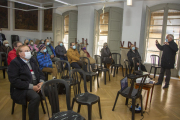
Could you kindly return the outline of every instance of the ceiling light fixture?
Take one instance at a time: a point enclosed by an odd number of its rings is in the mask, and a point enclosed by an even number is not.
[[[59,2],[63,4],[70,5],[70,4],[60,0],[55,0],[53,1]]]
[[[39,8],[43,8],[42,9],[45,7],[38,6],[31,4],[18,1],[14,0],[10,0],[10,1],[22,4],[31,6]]]
[[[132,4],[132,0],[127,0],[127,5],[131,6]]]

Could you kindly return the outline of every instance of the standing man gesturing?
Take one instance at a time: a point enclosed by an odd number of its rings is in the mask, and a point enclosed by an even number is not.
[[[159,44],[157,40],[156,41],[156,45],[159,50],[163,51],[162,57],[161,60],[161,70],[158,80],[159,81],[155,84],[157,85],[161,85],[163,81],[164,77],[164,73],[166,72],[166,75],[165,84],[163,88],[168,88],[171,75],[171,69],[173,69],[174,68],[175,60],[176,53],[178,50],[177,44],[174,41],[174,36],[172,34],[168,34],[166,37],[166,43],[165,41],[163,46]]]

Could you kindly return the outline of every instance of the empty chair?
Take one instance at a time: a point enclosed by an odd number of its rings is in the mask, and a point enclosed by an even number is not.
[[[143,102],[142,98],[142,94],[141,94],[144,83],[146,78],[148,74],[146,74],[144,75],[139,76],[137,77],[142,77],[142,79],[138,89],[135,89],[134,86],[134,81],[137,79],[135,78],[131,81],[131,85],[132,86],[128,87],[128,79],[127,77],[123,78],[120,82],[121,86],[121,88],[117,93],[117,94],[114,105],[112,110],[113,112],[118,98],[120,93],[123,97],[126,97],[126,100],[125,105],[128,105],[128,99],[132,99],[132,120],[134,120],[135,112],[135,103],[137,98],[140,98],[141,100],[141,116],[143,116],[143,107],[142,100]]]
[[[106,68],[102,67],[102,60],[101,56],[98,55],[94,55],[95,57],[96,62],[97,66],[96,71],[98,71],[98,76],[100,72],[104,72],[104,83],[106,86],[106,73],[107,71],[109,75],[109,82],[110,80],[110,75],[109,71],[110,72],[108,68]],[[100,66],[98,65],[100,62]]]
[[[42,87],[42,94],[44,98],[45,96],[45,91],[47,91],[50,105],[51,107],[51,115],[50,115],[48,107],[46,97],[45,101],[47,109],[49,120],[85,120],[81,115],[73,111],[72,110],[70,104],[70,92],[68,83],[64,80],[61,79],[57,80],[59,79],[54,79],[49,81],[48,81],[43,84]],[[60,112],[59,102],[59,98],[57,90],[57,85],[59,84],[63,84],[65,86],[66,90],[66,96],[67,110],[69,111]]]
[[[157,55],[153,55],[149,56],[151,57],[151,63],[150,74],[153,67],[154,69],[154,79],[156,74],[157,68],[161,68],[160,61],[160,57]]]
[[[83,74],[84,82],[84,91],[85,91],[84,93],[80,93],[78,89],[81,87],[79,86],[78,85],[77,87],[78,84],[73,84],[76,85],[73,87],[76,88],[77,89],[74,89],[76,94],[75,95],[74,99],[73,97],[72,105],[72,109],[74,105],[74,102],[77,102],[78,104],[78,112],[80,112],[81,105],[87,105],[88,109],[88,120],[91,120],[92,119],[91,115],[92,117],[92,105],[98,102],[99,110],[100,119],[102,119],[101,111],[100,98],[99,96],[92,94],[87,91],[86,80],[85,74],[83,70],[79,69],[73,69],[71,72],[71,76],[74,76],[72,77],[74,82],[76,83],[77,82],[79,83],[80,79],[76,79],[78,78],[75,76],[79,75],[76,73]]]
[[[114,66],[114,70],[113,77],[115,77],[115,72],[117,68],[117,70],[116,75],[118,72],[118,68],[121,67],[122,69],[122,74],[124,77],[123,65],[121,65],[121,55],[118,53],[112,53],[112,59],[114,60],[114,64],[111,65],[111,72],[112,74],[112,70]]]
[[[4,71],[3,72],[3,77],[5,80],[5,70],[7,70],[8,66],[2,66],[2,55],[6,56],[5,59],[4,63],[5,61],[6,63],[3,64],[6,65],[7,65],[7,55],[5,52],[0,52],[0,70]]]

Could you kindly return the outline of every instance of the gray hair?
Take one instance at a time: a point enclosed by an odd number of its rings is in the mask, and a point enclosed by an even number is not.
[[[3,43],[4,46],[6,42],[10,43],[7,41],[9,40],[4,40]]]
[[[107,43],[106,42],[102,45],[105,46]]]
[[[171,39],[174,40],[174,36],[172,34],[168,34],[168,37],[169,35]]]

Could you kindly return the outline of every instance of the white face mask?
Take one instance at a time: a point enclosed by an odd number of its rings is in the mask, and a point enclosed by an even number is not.
[[[31,57],[31,52],[25,52],[25,58],[29,60]]]
[[[33,44],[33,42],[30,43]]]
[[[5,44],[6,47],[10,46],[8,45],[10,44]]]

